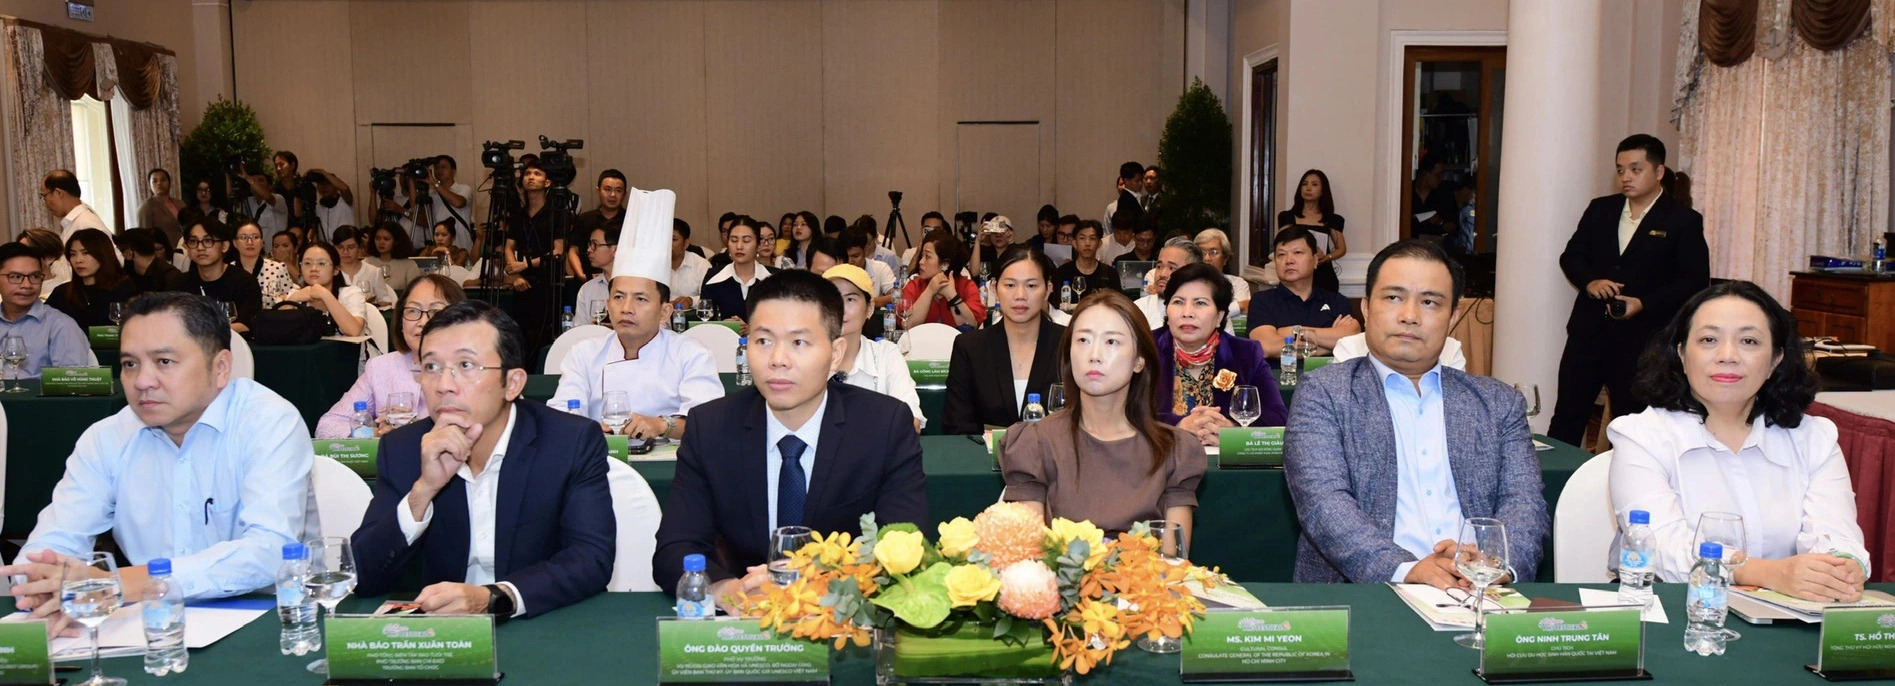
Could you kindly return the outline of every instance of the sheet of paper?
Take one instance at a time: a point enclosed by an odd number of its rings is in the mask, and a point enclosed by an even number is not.
[[[1619,601],[1617,592],[1613,590],[1583,589],[1579,589],[1581,604],[1587,607],[1615,606],[1624,604]],[[1668,624],[1668,617],[1661,603],[1654,600],[1641,612],[1641,619],[1645,622],[1651,623]]]
[[[1460,590],[1452,594],[1425,584],[1399,584],[1390,582],[1389,587],[1435,631],[1465,631],[1473,628],[1476,621],[1474,612],[1461,603],[1466,597]],[[1530,599],[1509,587],[1490,587],[1485,609],[1490,612],[1505,609],[1524,609],[1530,605]]]
[[[1537,439],[1533,439],[1534,447],[1536,451],[1545,451],[1552,450],[1554,447]]]
[[[1044,254],[1056,265],[1072,261],[1073,257],[1073,246],[1048,243],[1043,246]]]
[[[1823,603],[1798,599],[1775,591],[1746,587],[1737,587],[1732,589],[1732,595],[1754,601],[1787,614],[1796,619],[1810,623],[1821,623],[1823,610],[1830,607],[1895,607],[1895,597],[1880,591],[1868,591],[1864,593],[1862,599],[1853,603]]]
[[[196,649],[207,647],[267,613],[269,610],[225,607],[187,607],[185,617],[185,639],[187,648]],[[99,643],[102,656],[111,657],[144,654],[146,643],[138,603],[119,609],[99,627]],[[82,632],[82,636],[53,638],[48,644],[55,661],[90,659],[90,640]],[[0,621],[23,621],[29,618],[26,613],[13,613]]]
[[[679,443],[675,442],[654,446],[651,452],[641,455],[628,455],[626,459],[630,462],[647,462],[676,461]]]
[[[1414,217],[1415,221],[1422,222],[1430,221],[1438,212],[1431,210],[1415,214]]]

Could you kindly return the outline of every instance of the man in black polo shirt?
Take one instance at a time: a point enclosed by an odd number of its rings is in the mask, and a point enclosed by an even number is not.
[[[1262,343],[1267,356],[1274,362],[1280,354],[1284,339],[1299,331],[1315,345],[1317,355],[1327,355],[1341,338],[1362,332],[1362,326],[1352,313],[1352,307],[1348,298],[1337,292],[1320,289],[1314,286],[1317,244],[1312,234],[1302,227],[1291,227],[1279,232],[1274,239],[1275,262],[1281,282],[1277,287],[1254,295],[1248,313],[1249,337]]]

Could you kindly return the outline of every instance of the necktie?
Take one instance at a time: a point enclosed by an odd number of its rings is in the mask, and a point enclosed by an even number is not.
[[[807,492],[806,474],[800,460],[808,445],[793,434],[784,436],[777,444],[783,462],[779,472],[776,521],[777,527],[802,525]]]

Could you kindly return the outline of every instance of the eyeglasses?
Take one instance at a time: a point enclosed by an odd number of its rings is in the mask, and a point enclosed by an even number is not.
[[[214,237],[206,237],[204,238],[187,238],[183,241],[187,247],[196,248],[206,248],[213,247],[218,243],[223,241]]]
[[[306,268],[315,267],[329,267],[333,264],[325,259],[320,261],[303,261],[300,263],[302,267]]]
[[[235,240],[239,242],[259,242],[262,240],[261,236],[238,236]]]
[[[403,319],[409,321],[415,321],[430,320],[446,307],[426,310],[414,307],[404,308],[402,315]]]
[[[1209,248],[1202,251],[1205,256],[1219,256],[1223,255],[1223,250],[1219,248]]]
[[[592,241],[587,244],[588,249],[602,249],[608,247],[613,247],[617,245],[617,243],[610,243],[604,242]]]
[[[8,283],[15,285],[30,283],[33,284],[41,284],[45,279],[44,275],[39,273],[21,274],[23,273],[5,273],[4,275]]]
[[[416,374],[418,379],[437,380],[444,374],[448,375],[456,380],[463,380],[471,378],[474,373],[492,370],[506,371],[505,365],[495,366],[481,365],[469,360],[465,360],[453,363],[427,362],[422,364]]]

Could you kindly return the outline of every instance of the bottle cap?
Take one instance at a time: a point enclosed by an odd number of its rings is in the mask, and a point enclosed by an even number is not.
[[[1629,514],[1629,520],[1631,524],[1638,525],[1650,524],[1649,512],[1641,510],[1632,510]]]
[[[580,409],[581,403],[578,399],[569,399],[567,402],[567,408],[570,410],[576,410]]]
[[[573,307],[571,306],[564,306],[563,310],[569,313],[573,311]]]
[[[148,561],[147,566],[149,575],[154,577],[159,576],[167,576],[171,574],[172,570],[171,561],[167,558],[155,558]]]
[[[307,555],[307,548],[302,542],[292,542],[283,545],[281,551],[283,560],[299,560],[306,559]]]
[[[1706,558],[1721,559],[1723,548],[1721,544],[1713,542],[1705,542],[1700,544],[1699,553],[1701,558]]]
[[[366,401],[357,401],[353,403],[353,411],[365,411],[368,409],[368,405]]]
[[[687,554],[683,559],[683,570],[688,573],[695,572],[703,572],[705,569],[705,559],[703,554]]]
[[[1294,336],[1288,336],[1284,338],[1286,344],[1294,344]]]
[[[747,337],[740,337],[739,342],[739,346],[747,345]]]
[[[1027,403],[1032,404],[1036,404],[1040,402],[1040,395],[1036,393],[1029,393],[1026,397]]]

